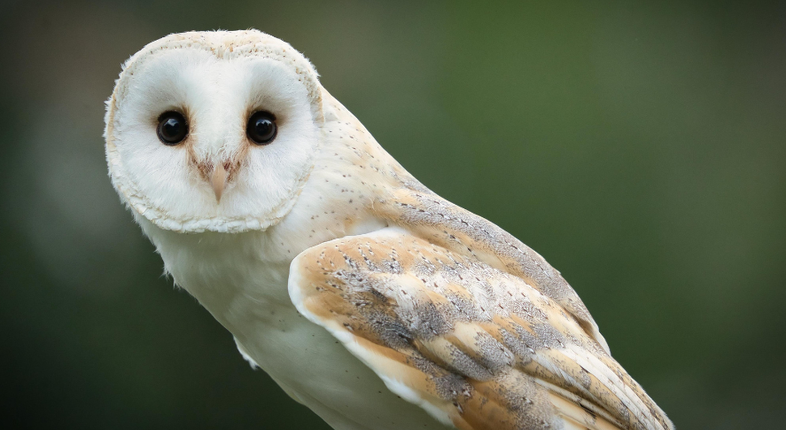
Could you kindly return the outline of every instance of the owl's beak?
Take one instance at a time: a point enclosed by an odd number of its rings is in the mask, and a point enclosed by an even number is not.
[[[212,187],[216,197],[217,202],[220,202],[221,197],[223,193],[225,186],[227,177],[227,173],[223,165],[224,164],[216,163],[211,176],[211,181]]]

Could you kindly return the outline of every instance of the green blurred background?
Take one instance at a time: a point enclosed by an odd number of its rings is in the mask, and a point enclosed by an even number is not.
[[[162,276],[162,262],[120,203],[107,178],[102,137],[104,106],[122,62],[145,44],[169,33],[190,30],[259,28],[291,43],[315,63],[325,87],[358,117],[386,149],[427,186],[448,199],[495,222],[537,250],[565,275],[589,307],[617,358],[682,429],[785,428],[786,416],[786,31],[786,6],[777,2],[736,4],[716,1],[503,3],[443,1],[336,2],[171,0],[166,2],[3,2],[0,6],[0,33],[3,49],[0,64],[0,269],[3,273],[0,311],[5,411],[0,419],[17,428],[202,428],[327,429],[315,415],[288,398],[262,371],[252,371],[237,352],[231,337],[197,302]]]

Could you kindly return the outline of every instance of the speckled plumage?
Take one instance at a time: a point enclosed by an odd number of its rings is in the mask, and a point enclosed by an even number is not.
[[[163,258],[166,270],[233,334],[243,356],[269,373],[288,394],[313,410],[335,428],[356,430],[428,428],[493,429],[672,429],[667,417],[612,357],[589,312],[569,284],[542,257],[499,227],[435,195],[404,170],[353,116],[320,85],[311,64],[287,44],[257,31],[189,33],[169,36],[150,45],[130,59],[107,106],[107,159],[113,184]],[[144,118],[154,118],[169,105],[186,111],[194,129],[182,148],[157,149]],[[242,134],[242,124],[254,110],[263,108],[281,115],[280,138],[267,146],[252,146]],[[148,102],[134,93],[155,94],[162,69],[177,101]],[[227,166],[226,190],[213,196],[215,166]],[[140,150],[172,159],[170,166],[156,158],[149,169]],[[180,194],[169,192],[156,175],[179,182]],[[292,164],[280,163],[293,150]],[[213,86],[203,91],[200,78]]]

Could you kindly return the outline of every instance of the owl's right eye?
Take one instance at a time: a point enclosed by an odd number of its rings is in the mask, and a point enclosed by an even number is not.
[[[188,125],[183,115],[174,111],[167,111],[159,116],[159,123],[157,129],[158,138],[163,143],[170,146],[179,144],[180,142],[184,140],[188,133]]]

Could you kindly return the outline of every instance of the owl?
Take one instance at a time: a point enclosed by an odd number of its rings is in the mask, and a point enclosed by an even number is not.
[[[310,408],[336,430],[475,429],[673,429],[666,415],[612,357],[590,313],[566,280],[537,253],[494,224],[443,199],[421,184],[390,156],[355,117],[323,88],[311,63],[287,43],[257,30],[175,33],[147,45],[126,62],[107,105],[105,135],[108,169],[114,188],[163,259],[165,270],[232,334],[242,357],[267,372],[289,396]]]

